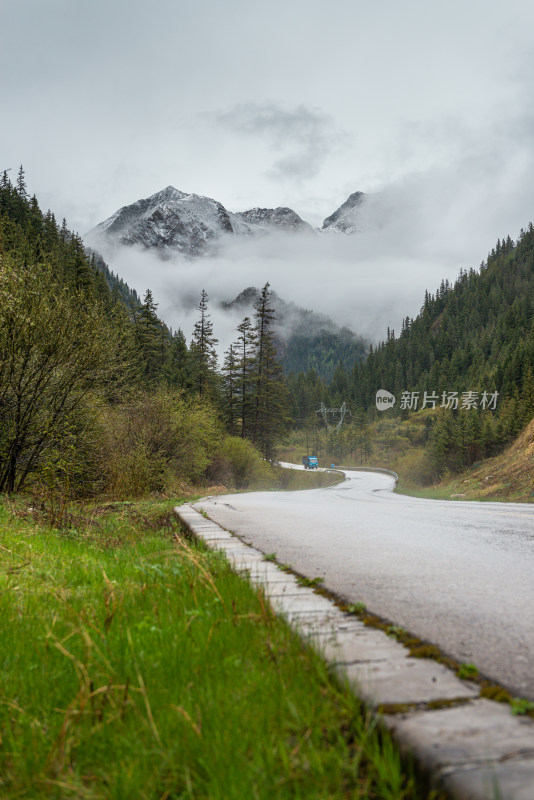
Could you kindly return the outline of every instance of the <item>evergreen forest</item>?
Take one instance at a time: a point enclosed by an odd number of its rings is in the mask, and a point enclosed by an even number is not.
[[[198,319],[189,344],[180,329],[173,331],[158,317],[158,308],[149,289],[142,300],[117,276],[113,274],[97,253],[86,250],[80,237],[68,229],[65,219],[59,224],[51,211],[42,212],[35,196],[29,196],[22,166],[14,186],[4,171],[0,184],[0,492],[13,493],[27,488],[38,489],[46,496],[92,496],[102,493],[117,497],[136,496],[165,490],[178,483],[208,480],[246,486],[252,473],[261,477],[265,462],[274,458],[276,446],[288,423],[286,389],[272,331],[273,313],[268,285],[264,287],[251,320],[247,318],[244,350],[237,339],[230,367],[219,372],[215,347],[217,343],[209,315],[207,291],[202,291],[197,309]]]
[[[531,222],[514,243],[510,237],[499,240],[479,269],[461,270],[454,285],[444,279],[434,295],[426,291],[421,311],[415,319],[404,318],[399,336],[389,329],[385,340],[376,347],[370,346],[366,360],[355,362],[349,371],[339,362],[329,384],[325,384],[314,369],[288,379],[294,426],[312,431],[316,429],[315,411],[321,403],[334,408],[346,403],[351,412],[352,431],[347,432],[354,442],[364,439],[367,455],[371,455],[372,443],[368,441],[370,425],[380,419],[405,419],[425,415],[426,469],[428,482],[440,478],[445,472],[457,472],[483,458],[496,454],[512,441],[534,416],[534,229]],[[396,396],[395,406],[387,411],[376,411],[375,398],[378,389],[384,389]]]
[[[337,460],[359,451],[362,463],[372,464],[374,434],[381,421],[421,420],[426,457],[421,481],[429,482],[495,454],[517,437],[534,415],[534,230],[531,223],[518,237],[499,240],[479,269],[461,270],[453,285],[444,280],[434,294],[427,291],[416,319],[404,318],[399,335],[388,329],[385,341],[363,353],[363,341],[349,331],[312,331],[310,312],[302,311],[300,329],[283,342],[275,330],[277,297],[267,284],[253,295],[253,309],[236,328],[235,338],[219,364],[207,290],[201,292],[191,341],[161,320],[151,291],[138,295],[51,212],[42,212],[35,196],[29,196],[22,166],[13,185],[5,172],[0,182],[0,492],[13,493],[29,487],[51,494],[59,488],[70,496],[127,496],[166,490],[175,481],[190,482],[205,480],[239,486],[248,485],[243,464],[253,464],[258,475],[273,461],[291,429],[301,436],[299,446]],[[319,408],[346,409],[345,423],[337,436],[326,436]],[[396,396],[394,407],[378,412],[374,398],[380,388]]]

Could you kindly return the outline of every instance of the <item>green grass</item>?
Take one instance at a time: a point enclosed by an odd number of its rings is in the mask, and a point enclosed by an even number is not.
[[[314,578],[310,578],[299,576],[297,578],[297,583],[301,586],[310,588],[314,588],[318,586],[324,582],[324,578],[319,576]]]
[[[451,497],[451,494],[462,494],[459,489],[455,492],[448,486],[441,486],[421,487],[415,488],[411,485],[407,485],[401,478],[395,490],[396,493],[419,498],[429,499],[458,501],[470,499],[464,496]]]
[[[0,506],[0,798],[64,798],[113,800],[199,798],[376,798],[398,800],[418,797],[413,776],[404,769],[390,740],[352,694],[329,676],[325,663],[273,615],[263,596],[231,572],[222,556],[190,545],[180,534],[170,512],[176,501],[114,504],[72,513],[74,528],[61,532],[39,527],[27,512],[15,518],[6,504]]]
[[[295,491],[320,488],[325,488],[344,481],[344,476],[333,471],[325,472],[313,470],[297,470],[288,468],[274,467],[274,472],[278,485],[274,484],[271,488],[276,488],[287,491]]]

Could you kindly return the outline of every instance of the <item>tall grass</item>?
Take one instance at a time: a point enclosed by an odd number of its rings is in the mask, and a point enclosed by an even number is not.
[[[331,680],[323,661],[274,617],[263,596],[231,572],[222,556],[192,547],[171,528],[145,530],[117,511],[66,534],[38,527],[28,519],[15,519],[5,506],[0,506],[0,798],[109,798],[113,800],[192,798],[378,798],[393,800],[415,797],[413,779],[403,773],[397,752],[353,696]]]

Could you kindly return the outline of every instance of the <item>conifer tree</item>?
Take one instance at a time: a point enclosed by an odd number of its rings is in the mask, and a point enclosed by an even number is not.
[[[256,353],[255,349],[256,339],[254,328],[248,315],[237,328],[239,335],[236,345],[237,371],[237,391],[239,399],[240,434],[243,439],[252,433],[254,421],[253,415],[254,411],[253,391],[255,387]]]
[[[240,377],[238,360],[236,351],[238,346],[231,344],[225,355],[224,364],[222,369],[223,373],[223,385],[225,405],[225,410],[227,418],[229,431],[232,436],[236,434],[238,427],[239,391],[239,381]]]
[[[157,315],[157,305],[153,298],[152,292],[148,289],[145,294],[143,302],[135,316],[137,339],[140,357],[143,380],[147,383],[152,383],[162,375],[161,354],[161,340],[162,324]]]
[[[253,441],[268,460],[273,460],[275,452],[275,445],[288,425],[288,396],[277,351],[272,327],[276,314],[271,304],[271,295],[268,282],[263,288],[259,300],[254,304],[256,325],[256,356]]]
[[[185,336],[182,330],[180,328],[172,334],[165,367],[165,373],[168,383],[172,386],[184,389],[190,387],[190,372],[189,353]]]
[[[526,425],[534,415],[534,381],[531,364],[527,362],[523,371],[522,382],[522,388],[518,411],[519,419],[522,425]]]
[[[213,326],[207,310],[208,295],[204,288],[201,293],[201,298],[197,309],[201,315],[195,324],[190,347],[190,357],[193,388],[202,396],[215,386],[216,380],[217,358],[215,347],[218,341],[213,334]]]
[[[66,244],[65,263],[65,276],[75,289],[80,289],[85,293],[89,294],[93,292],[94,288],[94,273],[90,266],[90,261],[86,255],[83,243],[79,236],[74,234],[69,236]]]
[[[27,190],[24,170],[22,164],[19,169],[17,180],[17,193],[20,199],[25,200],[27,199]]]
[[[348,399],[349,389],[348,379],[341,360],[340,360],[334,372],[330,386],[330,392],[336,405],[340,405]]]

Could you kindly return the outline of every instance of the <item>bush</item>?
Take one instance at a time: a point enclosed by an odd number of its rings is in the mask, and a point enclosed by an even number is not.
[[[260,488],[272,485],[273,479],[272,470],[269,464],[265,462],[252,443],[245,439],[226,435],[220,448],[208,470],[208,478],[220,483],[231,484],[237,489]]]
[[[109,493],[117,498],[138,497],[154,492],[164,492],[178,482],[190,482],[200,479],[214,454],[220,446],[222,431],[216,411],[209,403],[198,398],[187,398],[179,391],[161,388],[150,394],[142,392],[123,405],[104,409],[102,414],[103,442],[101,456],[101,466],[106,475],[106,483]]]
[[[27,264],[22,260],[0,253],[0,490],[9,493],[21,490],[28,479],[39,473],[42,466],[48,462],[50,450],[61,450],[60,443],[69,437],[79,411],[88,393],[102,391],[113,371],[117,338],[102,305],[96,302],[88,304],[82,291],[71,290],[58,283],[52,268],[43,264]]]
[[[394,468],[397,472],[405,485],[415,487],[430,485],[436,478],[428,453],[424,450],[413,450],[401,456],[395,461]]]

